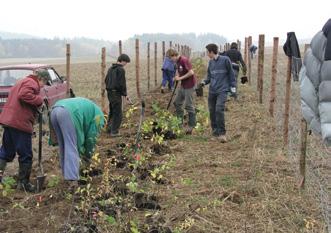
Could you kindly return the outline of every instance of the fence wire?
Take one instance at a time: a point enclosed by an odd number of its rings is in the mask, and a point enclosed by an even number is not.
[[[326,232],[331,233],[331,205],[330,192],[331,188],[330,181],[331,174],[330,170],[331,154],[323,144],[321,138],[313,134],[308,135],[307,144],[306,167],[305,192],[314,197],[320,204],[320,210],[325,222],[327,228]],[[301,134],[301,121],[302,117],[300,99],[300,84],[292,79],[291,88],[290,112],[289,127],[289,141],[287,150],[288,157],[295,168],[297,177],[299,177],[299,165]],[[283,130],[285,102],[286,69],[287,59],[281,50],[279,51],[277,74],[276,99],[275,108],[275,120],[277,128],[277,134],[281,137],[283,137]],[[264,68],[264,102],[268,108],[269,105],[269,93],[271,81],[271,69],[272,49],[266,50]],[[257,74],[256,70],[257,64],[257,58],[252,61],[252,85],[256,85]]]

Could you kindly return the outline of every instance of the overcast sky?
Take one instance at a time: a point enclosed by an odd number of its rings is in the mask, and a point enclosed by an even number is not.
[[[151,33],[178,33],[193,32],[198,33],[211,32],[223,35],[229,39],[242,39],[246,35],[252,35],[255,40],[259,33],[265,33],[268,41],[275,35],[285,39],[287,31],[295,31],[299,39],[311,38],[316,32],[320,30],[329,17],[331,19],[331,0],[235,0],[151,0],[95,0],[91,1],[77,0],[1,0],[0,23],[0,31],[4,31],[24,33],[50,38],[56,37],[88,37],[116,41],[120,39],[126,39],[134,34]]]

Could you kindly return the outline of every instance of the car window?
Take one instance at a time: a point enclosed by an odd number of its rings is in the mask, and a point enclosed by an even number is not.
[[[32,70],[16,69],[9,69],[7,70],[0,70],[0,86],[14,86],[17,81],[33,73],[33,71]]]
[[[55,82],[59,82],[60,80],[60,79],[56,73],[55,73],[53,69],[48,69],[48,71],[50,75],[51,79],[53,83]]]

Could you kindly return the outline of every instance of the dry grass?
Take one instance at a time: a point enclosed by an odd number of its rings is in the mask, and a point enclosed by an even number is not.
[[[254,81],[252,87],[240,85],[239,90],[241,94],[239,102],[230,101],[228,105],[229,110],[226,115],[229,143],[223,144],[211,140],[209,129],[202,133],[191,136],[185,136],[169,143],[172,153],[155,159],[159,163],[166,162],[174,159],[171,167],[165,174],[166,179],[170,181],[167,185],[156,184],[148,180],[139,182],[146,192],[157,194],[162,208],[161,212],[151,211],[136,211],[122,214],[119,228],[103,226],[103,232],[124,232],[125,225],[131,220],[137,220],[140,225],[144,225],[148,213],[161,216],[165,221],[164,225],[170,226],[174,232],[179,233],[189,232],[193,233],[204,232],[254,233],[265,232],[307,232],[314,233],[326,232],[326,227],[317,202],[314,190],[301,191],[297,187],[297,169],[292,157],[287,155],[282,149],[282,133],[280,125],[282,121],[283,88],[285,71],[285,58],[281,56],[279,60],[279,68],[276,117],[274,121],[267,115],[267,106],[257,104],[256,85]],[[72,85],[77,95],[87,97],[100,103],[100,64],[96,63],[90,64],[72,64]],[[67,200],[62,199],[55,201],[43,209],[31,207],[27,216],[31,220],[35,214],[42,219],[29,228],[33,232],[43,232],[46,223],[52,219],[51,224],[57,226],[50,229],[58,229],[65,219],[65,207],[71,204]],[[116,143],[125,140],[130,141],[134,139],[112,139],[103,134],[98,146],[98,151],[104,156],[107,150],[116,148]],[[149,109],[153,100],[158,100],[164,108],[170,95],[161,95],[157,92],[146,93],[146,99]],[[129,93],[135,93],[134,68],[134,62],[127,67]],[[16,221],[25,227],[27,223],[26,210],[18,210],[22,213],[17,215],[10,209],[10,216],[26,218]],[[147,88],[145,61],[141,60],[142,68],[141,74],[143,90]],[[11,220],[0,216],[3,221],[4,232],[14,232],[11,227]],[[295,121],[300,118],[296,107],[292,112],[291,130],[298,130],[294,125]],[[270,74],[271,54],[267,51],[266,58],[265,73]],[[111,167],[112,177],[120,175],[127,176],[127,172]],[[206,96],[202,99],[197,99],[198,105],[207,106]],[[56,64],[57,70],[64,75],[65,66]],[[268,90],[270,75],[265,76],[265,90]],[[291,147],[298,138],[297,134],[291,134]],[[56,154],[53,149],[50,157],[56,160]],[[55,171],[51,165],[45,169],[49,172]],[[299,96],[293,96],[292,106],[296,106],[294,102]],[[264,97],[267,101],[269,92],[265,91]],[[150,79],[154,80],[154,71],[152,70]],[[50,208],[53,218],[47,214]],[[11,204],[3,202],[3,206],[10,206]],[[55,189],[49,189],[47,193],[52,193]],[[256,74],[254,67],[253,75],[255,81]],[[158,73],[159,83],[162,74]],[[293,86],[293,90],[297,92],[297,87]],[[257,66],[253,60],[253,67]]]

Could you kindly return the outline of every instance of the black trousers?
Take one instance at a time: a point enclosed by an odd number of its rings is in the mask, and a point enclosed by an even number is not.
[[[109,112],[107,125],[107,129],[111,134],[115,134],[119,133],[119,129],[121,125],[122,121],[122,115],[123,117],[122,110],[122,98],[121,94],[115,91],[108,91],[107,94],[108,94],[109,106]]]

